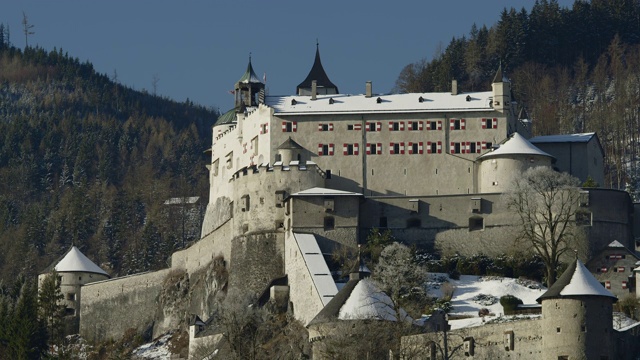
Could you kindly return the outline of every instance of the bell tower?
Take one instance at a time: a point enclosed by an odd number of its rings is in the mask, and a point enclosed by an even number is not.
[[[251,54],[249,57],[249,62],[246,70],[242,77],[235,83],[235,109],[244,109],[245,107],[258,106],[259,103],[263,102],[264,96],[265,85],[254,72],[251,61]]]

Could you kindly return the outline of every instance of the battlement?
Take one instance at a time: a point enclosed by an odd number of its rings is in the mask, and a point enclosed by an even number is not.
[[[299,171],[308,171],[317,173],[321,178],[326,179],[326,173],[321,169],[318,166],[315,162],[311,161],[302,162],[296,161],[292,161],[287,165],[285,165],[280,161],[273,164],[265,163],[258,165],[252,165],[241,168],[232,175],[230,182],[240,178],[254,174],[269,173],[278,171],[285,172],[291,171],[296,169]]]

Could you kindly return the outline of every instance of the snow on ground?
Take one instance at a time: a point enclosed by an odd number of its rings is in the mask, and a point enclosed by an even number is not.
[[[442,284],[449,282],[454,288],[452,300],[452,309],[449,314],[450,318],[449,322],[452,329],[456,329],[481,325],[486,322],[503,322],[540,317],[540,315],[529,315],[503,316],[503,307],[499,303],[499,297],[506,295],[512,295],[520,298],[525,306],[537,304],[536,299],[542,295],[547,289],[539,283],[533,281],[491,276],[480,277],[482,276],[461,275],[459,280],[450,279],[446,274],[432,273],[428,283],[428,288],[429,295],[441,298],[447,286]],[[617,330],[623,330],[640,325],[638,321],[631,319],[622,313],[614,312],[613,317],[613,327]],[[487,308],[493,315],[487,316],[483,319],[478,316],[478,311],[483,308]]]
[[[451,318],[470,316],[462,319],[453,319],[449,321],[452,329],[483,325],[483,319],[478,316],[478,311],[483,308],[488,309],[494,316],[485,316],[484,321],[500,321],[496,318],[503,316],[503,309],[499,302],[500,297],[506,295],[512,295],[521,299],[525,305],[530,304],[537,304],[535,300],[543,294],[547,289],[538,283],[531,281],[491,276],[485,276],[461,275],[459,280],[449,279],[446,274],[431,274],[428,291],[431,296],[443,297],[443,290],[448,286],[442,286],[443,282],[448,282],[454,287],[452,301],[452,309],[449,314]],[[539,317],[539,315],[524,316],[520,315],[518,319],[524,317]],[[500,319],[504,322],[508,319]]]
[[[143,359],[171,360],[171,353],[169,349],[169,339],[171,338],[171,334],[166,334],[155,340],[150,343],[145,344],[135,349],[132,353],[133,357]]]

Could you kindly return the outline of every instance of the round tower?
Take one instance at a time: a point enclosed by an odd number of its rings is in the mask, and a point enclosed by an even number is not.
[[[65,334],[74,334],[79,332],[79,324],[81,297],[81,287],[86,284],[98,281],[105,280],[111,278],[108,274],[89,259],[76,247],[72,246],[70,250],[57,262],[53,264],[43,273],[38,276],[38,280],[39,288],[43,280],[55,270],[60,279],[60,287],[63,297],[63,303],[65,307],[66,325]]]
[[[478,172],[479,180],[479,193],[488,193],[503,192],[507,190],[513,178],[519,175],[529,168],[540,166],[551,166],[555,158],[539,149],[532,144],[520,134],[515,133],[497,149],[480,156],[477,161],[479,162]]]
[[[289,165],[293,161],[298,161],[303,162],[302,153],[304,148],[296,142],[290,137],[286,141],[281,144],[277,149],[278,153],[278,159],[275,161],[281,161],[283,165]]]
[[[612,304],[618,299],[602,286],[580,261],[576,259],[559,278],[537,301],[542,304],[542,339],[543,359],[613,359],[613,331]]]

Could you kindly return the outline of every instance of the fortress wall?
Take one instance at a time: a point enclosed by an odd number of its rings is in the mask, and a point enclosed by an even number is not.
[[[80,335],[89,341],[112,339],[119,339],[126,329],[133,328],[141,332],[153,331],[155,319],[164,280],[171,270],[167,269],[89,284],[82,287],[82,306],[80,312]]]
[[[541,333],[542,321],[537,319],[521,320],[496,324],[491,324],[450,331],[448,335],[449,349],[456,349],[454,353],[450,350],[449,354],[458,359],[470,358],[485,359],[542,359],[542,340]],[[441,345],[442,341],[442,332],[437,333],[429,333],[403,337],[401,345],[403,353],[408,358],[424,358],[429,348],[428,344],[432,342]],[[470,337],[474,338],[474,352],[473,357],[466,357],[463,344],[463,340]],[[513,334],[513,347],[505,350],[505,338],[512,332]],[[435,352],[440,355],[439,350]]]
[[[590,241],[592,254],[604,248],[613,240],[617,240],[631,250],[635,249],[635,245],[632,230],[633,213],[634,211],[631,199],[628,192],[611,189],[589,188],[582,189],[589,192],[589,206],[580,209],[591,212],[592,216],[592,225],[586,228]]]
[[[331,251],[332,243],[339,243],[352,247],[356,247],[359,234],[358,221],[360,200],[362,200],[360,196],[342,196],[328,197],[333,199],[333,210],[327,211],[325,204],[325,198],[322,196],[296,197],[291,200],[292,214],[290,218],[292,221],[293,232],[312,233],[319,235],[320,241],[320,246],[323,251]],[[334,227],[325,227],[325,218],[333,218],[334,223]]]
[[[229,285],[232,287],[241,288],[246,294],[259,294],[265,289],[272,279],[283,276],[284,274],[284,265],[283,261],[284,253],[284,232],[260,232],[258,233],[250,233],[234,237],[232,241],[233,244],[229,269]]]
[[[173,253],[171,259],[171,268],[176,269],[181,268],[186,270],[190,274],[200,269],[207,264],[218,255],[222,255],[227,263],[231,258],[231,245],[233,221],[227,221],[221,226],[188,248],[177,252]]]

